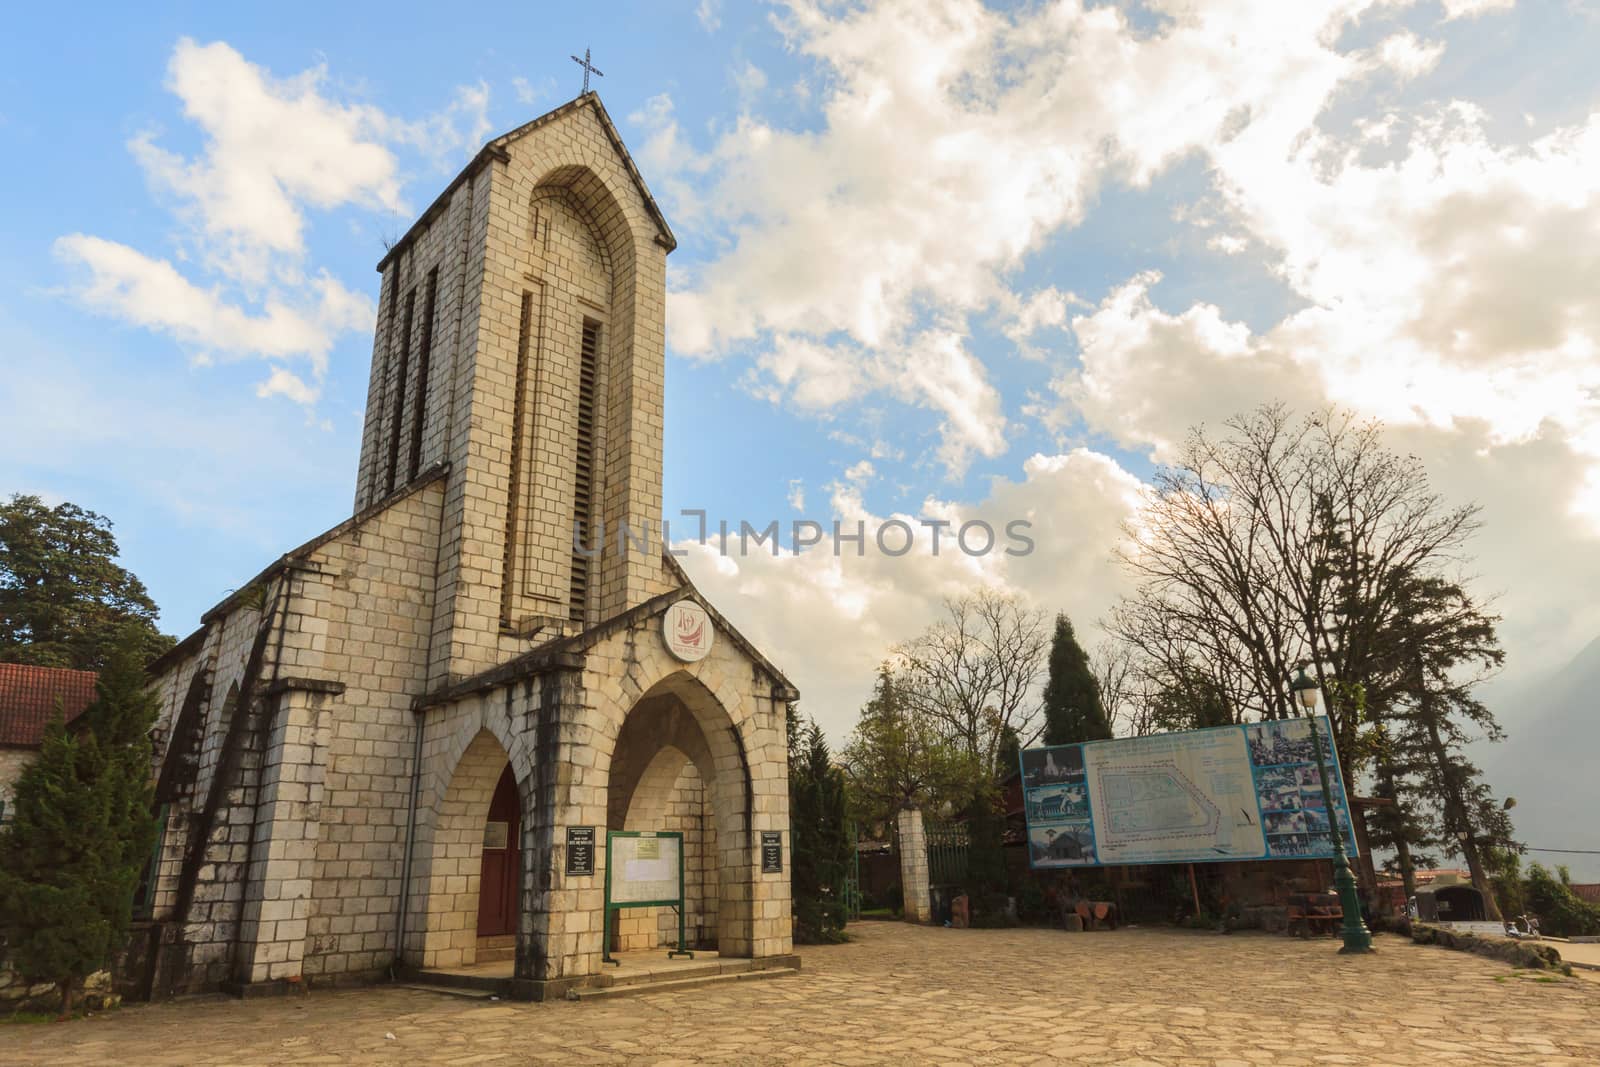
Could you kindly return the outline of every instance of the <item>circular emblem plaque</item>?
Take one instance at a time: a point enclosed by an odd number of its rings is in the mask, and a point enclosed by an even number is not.
[[[664,614],[662,623],[664,643],[673,656],[684,662],[695,662],[704,658],[711,650],[714,634],[712,623],[705,609],[691,599],[683,599],[671,605]]]

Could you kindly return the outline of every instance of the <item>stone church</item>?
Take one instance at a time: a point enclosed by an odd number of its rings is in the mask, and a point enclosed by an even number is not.
[[[589,93],[487,144],[382,259],[380,300],[353,516],[277,560],[202,617],[201,627],[151,667],[162,700],[157,788],[165,832],[146,879],[131,966],[149,996],[222,987],[242,993],[512,961],[512,995],[541,999],[593,980],[606,950],[653,949],[678,940],[677,913],[664,907],[626,910],[605,930],[606,830],[673,830],[683,833],[684,915],[690,945],[776,965],[791,953],[785,709],[797,692],[698,592],[657,539],[662,507],[665,262],[676,241],[596,94]]]

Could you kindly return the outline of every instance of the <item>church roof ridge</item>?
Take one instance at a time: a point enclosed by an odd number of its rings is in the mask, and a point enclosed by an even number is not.
[[[684,584],[648,599],[635,606],[583,631],[547,642],[504,663],[459,680],[416,698],[412,707],[422,710],[478,693],[500,688],[555,668],[578,666],[582,653],[599,641],[639,621],[661,612],[687,595],[706,610],[721,633],[772,678],[776,696],[787,701],[798,700],[798,691],[783,673],[720,613],[698,589],[674,560],[670,565]]]
[[[410,244],[418,230],[444,209],[454,191],[481,167],[491,160],[508,161],[506,146],[532,131],[575,112],[584,105],[592,105],[600,123],[659,231],[655,240],[670,253],[677,247],[676,239],[659,206],[649,189],[596,91],[591,90],[525,123],[489,140],[416,219],[401,238],[388,249],[375,268],[380,272]]]

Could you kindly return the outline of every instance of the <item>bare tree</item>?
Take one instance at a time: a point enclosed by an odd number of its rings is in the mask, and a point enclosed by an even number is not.
[[[1449,506],[1432,490],[1420,461],[1385,448],[1380,425],[1335,410],[1293,420],[1281,405],[1271,405],[1228,421],[1221,437],[1192,429],[1174,464],[1157,472],[1145,511],[1127,530],[1130,545],[1119,554],[1140,587],[1113,611],[1106,628],[1132,646],[1149,676],[1202,680],[1207,691],[1219,693],[1237,720],[1295,715],[1286,682],[1297,665],[1308,664],[1318,677],[1342,751],[1352,754],[1360,702],[1379,713],[1409,695],[1416,655],[1446,657],[1453,670],[1491,671],[1501,660],[1492,622],[1466,594],[1458,574],[1466,544],[1477,527],[1476,506]],[[1420,607],[1415,592],[1420,582],[1444,593]]]
[[[1090,653],[1091,668],[1096,678],[1103,704],[1112,724],[1114,737],[1142,736],[1155,731],[1150,718],[1145,682],[1133,647],[1125,641],[1112,639],[1100,642]]]
[[[1034,736],[1039,718],[1038,687],[1048,652],[1048,631],[1044,612],[1024,606],[1016,597],[988,588],[945,602],[946,615],[918,637],[894,648],[905,699],[938,725],[992,778],[1002,738],[1009,728],[1026,741]]]

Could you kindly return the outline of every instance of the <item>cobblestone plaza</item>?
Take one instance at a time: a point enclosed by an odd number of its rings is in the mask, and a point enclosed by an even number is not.
[[[43,1024],[0,1028],[0,1061],[15,1064],[161,1064],[872,1063],[1009,1064],[1058,1062],[1205,1067],[1397,1064],[1593,1064],[1600,1061],[1600,980],[1533,975],[1478,957],[1380,936],[1374,957],[1340,957],[1331,941],[1141,929],[1082,935],[1050,930],[960,931],[886,923],[852,925],[852,944],[801,949],[805,970],[793,979],[722,984],[601,1002],[526,1004],[474,1001],[393,987],[324,992],[288,999],[198,998],[142,1007],[65,1025]]]

